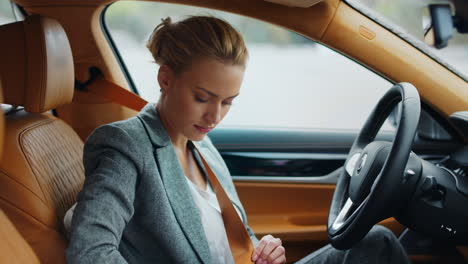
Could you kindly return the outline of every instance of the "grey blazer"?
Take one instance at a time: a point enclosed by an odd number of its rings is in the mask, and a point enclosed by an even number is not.
[[[83,189],[78,195],[77,204],[72,221],[69,246],[66,253],[68,263],[213,263],[198,210],[193,200],[190,190],[168,134],[163,126],[153,103],[148,105],[136,116],[127,120],[104,125],[96,129],[85,142],[84,151],[85,182]],[[209,139],[205,137],[202,141],[194,143],[214,172],[233,203],[240,211],[243,217],[243,221],[254,243],[258,241],[248,226],[246,216],[233,184],[230,174],[222,158]],[[196,152],[195,157],[200,167],[204,169]]]

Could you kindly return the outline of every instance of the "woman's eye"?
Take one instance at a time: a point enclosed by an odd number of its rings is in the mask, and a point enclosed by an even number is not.
[[[206,103],[208,100],[203,99],[199,97],[195,97],[196,101],[202,103]]]
[[[223,100],[222,105],[232,105],[232,102],[228,102],[224,101]]]

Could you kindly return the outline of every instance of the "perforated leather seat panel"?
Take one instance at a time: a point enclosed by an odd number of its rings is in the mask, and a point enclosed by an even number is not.
[[[62,232],[62,220],[66,211],[76,200],[76,195],[82,187],[84,179],[84,170],[82,162],[83,143],[76,133],[64,122],[48,114],[35,114],[20,112],[6,117],[5,124],[6,132],[4,154],[0,164],[0,208],[4,210],[19,231],[44,263],[64,263],[64,252],[67,242]]]

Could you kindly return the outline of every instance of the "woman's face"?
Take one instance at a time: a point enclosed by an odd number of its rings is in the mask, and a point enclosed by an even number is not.
[[[207,133],[218,125],[228,112],[234,99],[239,93],[244,73],[244,67],[238,65],[226,64],[218,60],[212,59],[200,59],[193,62],[191,69],[189,69],[176,76],[172,70],[166,65],[161,66],[158,75],[158,81],[163,91],[159,107],[163,114],[163,118],[167,129],[172,139],[182,136],[193,141],[201,141]]]

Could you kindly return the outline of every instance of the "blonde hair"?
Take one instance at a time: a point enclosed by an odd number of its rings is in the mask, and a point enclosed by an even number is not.
[[[211,58],[235,65],[240,65],[245,67],[248,56],[248,52],[242,37],[230,24],[218,18],[207,16],[193,16],[183,20],[172,24],[170,17],[165,18],[154,30],[147,43],[147,47],[150,51],[155,61],[160,65],[168,65],[177,75],[190,68],[193,61],[199,58]]]

